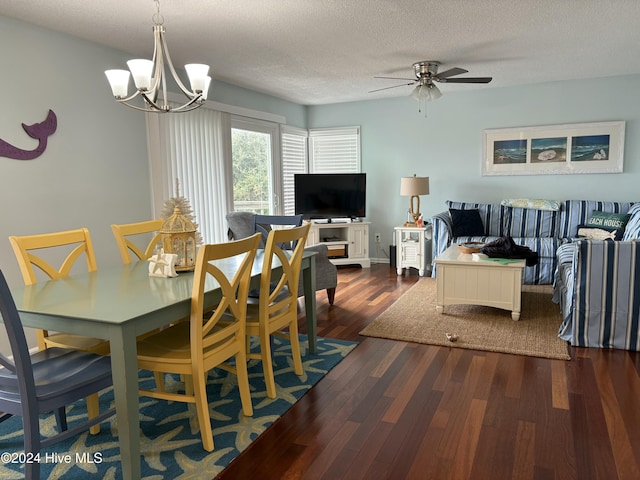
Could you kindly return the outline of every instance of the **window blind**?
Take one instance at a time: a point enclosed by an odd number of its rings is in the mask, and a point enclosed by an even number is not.
[[[346,127],[348,128],[324,129],[315,129],[309,130],[309,171],[312,173],[359,173],[361,169],[360,140],[360,131],[359,127]]]
[[[166,199],[176,195],[176,179],[180,184],[180,194],[188,199],[203,239],[205,243],[217,243],[226,241],[226,221],[225,217],[230,201],[230,188],[226,179],[230,177],[225,166],[225,157],[230,156],[230,114],[201,108],[186,115],[168,115],[146,114],[148,132],[149,156],[155,219],[159,217]]]
[[[306,130],[292,127],[281,126],[281,135],[283,187],[283,213],[286,215],[295,215],[294,194],[294,174],[307,172],[307,140],[308,134]]]

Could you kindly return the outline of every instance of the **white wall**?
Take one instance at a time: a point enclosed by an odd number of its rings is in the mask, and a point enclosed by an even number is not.
[[[400,177],[415,174],[430,177],[430,195],[421,198],[421,209],[426,218],[445,209],[445,200],[496,202],[504,198],[522,197],[558,199],[591,199],[640,201],[640,104],[640,76],[626,76],[590,80],[557,82],[508,88],[489,88],[447,93],[447,87],[442,85],[443,97],[427,106],[427,117],[417,111],[418,105],[410,97],[308,107],[308,128],[348,125],[362,125],[362,167],[368,175],[367,218],[372,222],[371,239],[376,232],[382,233],[382,245],[389,246],[393,227],[405,221],[410,199],[399,196]],[[626,120],[624,174],[510,176],[481,176],[484,129],[557,124]],[[372,239],[370,252],[375,255],[375,246]]]

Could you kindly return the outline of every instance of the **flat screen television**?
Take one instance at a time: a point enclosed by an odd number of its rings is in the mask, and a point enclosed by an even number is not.
[[[303,215],[305,219],[361,218],[366,216],[366,173],[339,173],[337,174],[294,174],[294,193],[295,213]]]

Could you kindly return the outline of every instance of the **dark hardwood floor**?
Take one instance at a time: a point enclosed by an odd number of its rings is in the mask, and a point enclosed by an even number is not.
[[[370,269],[340,268],[335,304],[329,307],[324,292],[318,293],[318,335],[357,341],[361,344],[218,476],[219,480],[252,479],[261,480],[292,479],[492,479],[563,479],[640,479],[640,354],[621,350],[571,349],[572,361],[563,361],[424,345],[358,336],[358,332],[381,313],[420,278],[416,275],[396,276],[395,269],[379,264]]]

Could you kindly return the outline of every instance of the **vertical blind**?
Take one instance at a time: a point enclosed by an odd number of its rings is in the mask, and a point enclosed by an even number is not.
[[[231,204],[228,180],[231,176],[227,166],[231,151],[230,114],[204,108],[200,108],[187,114],[169,115],[147,114],[148,135],[154,214],[157,219],[161,214],[165,200],[176,195],[175,186],[178,179],[180,186],[180,194],[188,199],[201,234],[205,243],[217,243],[226,241],[226,220],[225,215]]]

